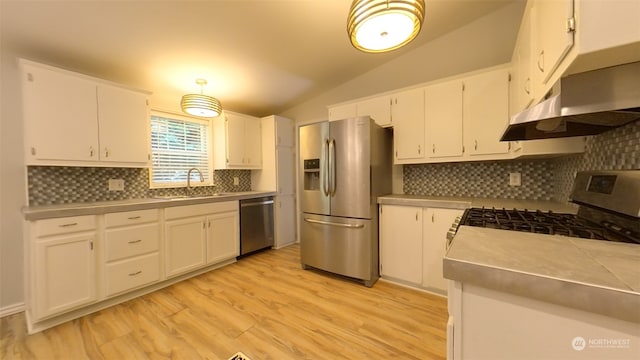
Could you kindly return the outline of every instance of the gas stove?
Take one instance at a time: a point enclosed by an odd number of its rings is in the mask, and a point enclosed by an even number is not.
[[[640,171],[630,170],[628,171],[597,171],[581,172],[577,174],[572,193],[572,201],[580,205],[577,214],[556,213],[551,211],[483,208],[473,208],[467,209],[461,219],[456,221],[447,236],[452,239],[460,225],[551,235],[556,235],[597,240],[623,242],[640,244]]]

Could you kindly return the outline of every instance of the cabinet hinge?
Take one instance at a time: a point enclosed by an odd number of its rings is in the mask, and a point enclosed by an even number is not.
[[[576,31],[575,17],[572,17],[567,19],[567,24],[566,22],[567,28],[566,26],[567,33],[574,32]]]

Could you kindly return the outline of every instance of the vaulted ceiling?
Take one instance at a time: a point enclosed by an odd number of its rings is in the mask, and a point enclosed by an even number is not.
[[[351,46],[346,33],[346,22],[351,0],[262,0],[156,1],[152,0],[108,1],[76,0],[60,1],[0,0],[2,50],[14,52],[19,56],[57,66],[153,92],[152,102],[156,107],[177,112],[182,94],[200,91],[194,79],[203,78],[209,80],[204,93],[219,98],[226,109],[259,116],[277,113],[394,59],[478,18],[509,4],[524,0],[427,0],[424,28],[416,40],[405,47],[389,53],[373,54],[362,53]]]

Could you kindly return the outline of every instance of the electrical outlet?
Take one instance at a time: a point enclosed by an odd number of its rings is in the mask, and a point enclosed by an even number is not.
[[[519,172],[514,172],[509,174],[509,186],[521,186],[521,173]]]
[[[239,186],[239,179],[238,177],[234,177],[233,180],[233,185],[235,186]]]
[[[122,179],[109,179],[108,182],[108,190],[111,191],[124,191],[124,180]]]

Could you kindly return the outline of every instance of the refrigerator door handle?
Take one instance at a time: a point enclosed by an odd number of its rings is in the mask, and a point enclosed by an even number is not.
[[[366,225],[359,223],[361,224],[353,224],[337,223],[318,220],[313,219],[309,218],[304,218],[304,221],[311,223],[325,225],[340,227],[346,228],[350,228],[359,229],[364,227]]]
[[[324,169],[321,169],[322,173],[322,178],[323,182],[322,189],[323,187],[323,192],[325,196],[329,196],[330,192],[329,175],[329,167],[328,163],[330,155],[329,152],[329,140],[328,138],[324,140],[323,145],[323,153],[322,153],[325,159],[325,165],[326,165]]]
[[[331,139],[329,143],[329,175],[330,177],[329,194],[334,197],[336,190],[336,174],[335,143],[335,139]]]

